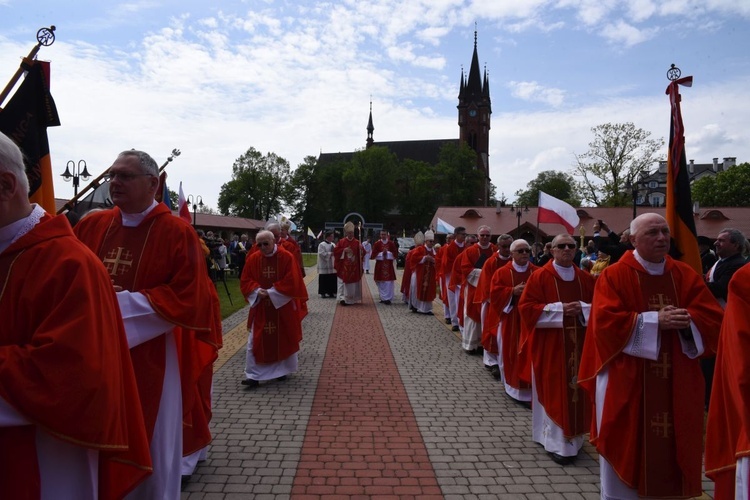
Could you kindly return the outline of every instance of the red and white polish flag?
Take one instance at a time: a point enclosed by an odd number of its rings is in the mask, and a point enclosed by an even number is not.
[[[558,223],[564,226],[569,234],[573,235],[575,230],[579,223],[580,219],[575,208],[563,201],[541,191],[539,192],[538,215],[538,223]]]

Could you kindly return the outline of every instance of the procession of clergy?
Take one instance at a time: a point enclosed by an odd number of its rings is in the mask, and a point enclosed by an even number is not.
[[[221,320],[216,291],[206,272],[205,257],[194,228],[154,199],[159,185],[158,165],[146,152],[130,150],[118,154],[107,174],[114,208],[88,214],[72,229],[65,216],[52,216],[28,199],[29,185],[21,152],[11,139],[0,134],[0,445],[0,498],[84,499],[109,498],[179,499],[181,480],[192,473],[210,441],[212,366],[221,345]],[[405,296],[413,314],[430,314],[439,288],[446,320],[462,337],[462,348],[471,354],[482,354],[487,369],[502,382],[509,397],[532,408],[532,437],[560,464],[573,462],[588,432],[600,455],[602,498],[681,498],[701,495],[704,384],[698,358],[718,354],[706,439],[706,471],[716,482],[716,498],[748,498],[749,472],[748,407],[750,368],[748,266],[739,269],[731,283],[725,312],[696,271],[669,257],[670,231],[663,217],[646,213],[632,221],[629,238],[634,248],[595,278],[573,265],[576,242],[565,233],[552,240],[552,260],[540,268],[529,263],[529,243],[502,235],[491,245],[489,227],[480,227],[477,244],[469,244],[462,228],[438,251],[431,230],[408,255]],[[249,391],[269,380],[283,380],[296,371],[308,298],[300,250],[285,228],[272,221],[258,236],[246,259],[240,281],[242,292],[249,304],[247,353],[242,385]],[[347,307],[362,301],[365,249],[354,236],[354,225],[346,223],[343,238],[334,245],[330,233],[318,248],[318,258],[333,270],[320,274],[319,292]],[[394,300],[396,247],[385,231],[371,247],[380,302],[388,306]]]
[[[530,243],[503,233],[491,244],[491,227],[481,226],[475,239],[459,226],[443,246],[436,245],[433,231],[415,235],[415,246],[406,256],[401,291],[411,313],[433,316],[433,302],[439,294],[446,323],[462,336],[461,348],[468,354],[482,355],[485,368],[503,384],[506,395],[519,404],[531,408],[532,439],[543,446],[553,460],[562,465],[574,463],[588,433],[599,454],[602,499],[685,498],[701,496],[705,384],[699,359],[719,355],[708,422],[706,472],[716,483],[715,499],[750,498],[748,422],[750,390],[750,311],[747,307],[750,267],[743,266],[731,282],[726,313],[707,286],[702,275],[669,256],[670,230],[665,218],[650,212],[634,219],[629,229],[630,250],[596,277],[573,264],[577,246],[573,237],[562,233],[552,240],[552,259],[543,266],[532,265]],[[318,248],[319,270],[328,265],[338,278],[338,299],[343,306],[361,302],[361,277],[370,253],[354,237],[354,226],[349,224],[335,246],[330,232]],[[384,230],[370,252],[375,261],[374,278],[382,304],[391,305],[394,295],[396,246]],[[737,230],[723,230],[717,242],[732,239],[740,265],[746,241]],[[321,287],[319,292],[324,298],[329,291]]]

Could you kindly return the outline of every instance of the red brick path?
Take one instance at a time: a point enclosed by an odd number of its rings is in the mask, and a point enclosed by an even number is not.
[[[443,498],[412,410],[368,288],[363,284],[364,305],[337,306],[326,354],[313,403],[292,492],[292,499],[345,498]]]

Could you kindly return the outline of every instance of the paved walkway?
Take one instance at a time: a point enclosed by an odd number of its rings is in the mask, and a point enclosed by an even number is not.
[[[256,390],[245,390],[242,385],[246,339],[246,309],[225,320],[225,343],[214,374],[214,439],[209,455],[183,489],[182,499],[433,498],[460,499],[600,499],[596,452],[588,444],[573,466],[562,467],[551,461],[541,447],[530,440],[530,411],[510,401],[482,365],[481,357],[464,355],[458,338],[442,321],[442,308],[435,304],[436,317],[413,314],[399,300],[388,306],[371,299],[378,294],[371,275],[366,275],[364,304],[344,307],[332,299],[319,299],[315,272],[308,270],[309,313],[303,324],[304,338],[299,358],[299,372],[283,382],[262,383]],[[706,480],[703,488],[712,492],[714,484]]]

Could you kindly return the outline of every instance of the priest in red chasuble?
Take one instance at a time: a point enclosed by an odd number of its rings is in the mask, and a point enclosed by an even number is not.
[[[462,349],[471,354],[479,354],[483,352],[481,345],[482,326],[481,321],[481,302],[475,302],[475,294],[484,263],[496,253],[496,246],[490,242],[491,230],[489,226],[483,225],[478,228],[478,242],[474,245],[468,246],[463,253],[461,264],[461,274],[463,278],[462,287],[464,314],[462,336]]]
[[[519,239],[512,242],[510,249],[512,260],[510,264],[502,266],[495,272],[491,281],[489,298],[490,304],[487,316],[496,315],[495,329],[496,347],[499,353],[498,358],[506,393],[515,400],[523,404],[530,403],[532,397],[530,384],[521,379],[521,371],[529,362],[519,357],[519,349],[521,329],[521,319],[518,306],[519,299],[532,273],[536,271],[538,267],[530,263],[530,246],[525,240]],[[485,345],[485,352],[489,348]]]
[[[432,315],[432,304],[436,296],[437,279],[435,266],[436,258],[436,252],[434,248],[434,232],[429,230],[424,233],[424,244],[416,247],[410,254],[410,263],[412,271],[410,282],[410,288],[409,297],[413,312]]]
[[[105,269],[93,253],[76,239],[65,216],[52,216],[28,200],[29,185],[21,151],[7,136],[0,135],[0,319],[0,499],[73,498],[121,498],[139,484],[151,472],[151,461],[135,378],[115,294]]]
[[[744,265],[734,275],[729,283],[725,314],[719,339],[713,389],[709,409],[706,442],[706,475],[716,482],[714,500],[745,499],[750,498],[750,407],[750,266]]]
[[[669,257],[670,229],[665,219],[658,214],[648,213],[635,218],[630,225],[630,240],[636,250],[626,252],[617,263],[606,268],[597,279],[594,301],[579,372],[579,382],[595,402],[595,415],[591,428],[591,441],[599,451],[602,495],[614,498],[648,497],[653,498],[687,498],[701,495],[701,471],[704,411],[704,382],[698,358],[715,353],[722,314],[722,310],[699,275],[690,266]]]
[[[511,262],[511,254],[510,249],[513,239],[509,234],[501,234],[496,241],[497,252],[485,261],[477,285],[474,301],[481,305],[481,323],[482,327],[481,342],[483,349],[484,366],[496,380],[502,379],[501,370],[501,362],[498,358],[499,353],[497,339],[499,319],[499,312],[490,307],[490,293],[491,283],[495,273],[498,269]]]
[[[337,271],[338,283],[338,299],[343,306],[354,304],[362,301],[361,279],[364,272],[363,263],[365,252],[359,241],[354,236],[354,224],[348,221],[344,226],[344,237],[339,241],[334,249],[334,265]]]
[[[586,325],[593,294],[594,278],[579,269],[574,263],[576,245],[573,237],[567,234],[560,234],[552,240],[553,259],[529,277],[518,304],[522,327],[520,347],[521,356],[529,356],[531,373],[525,370],[521,375],[522,379],[532,384],[532,439],[544,446],[550,457],[557,463],[565,465],[573,462],[583,444],[585,434],[590,430],[591,401],[577,382],[579,363],[586,333]]]
[[[181,479],[180,463],[183,452],[182,423],[192,412],[196,385],[205,367],[191,360],[212,360],[217,347],[212,338],[213,314],[208,282],[204,278],[206,267],[196,232],[190,224],[172,214],[168,207],[154,199],[159,183],[158,166],[151,156],[141,151],[130,150],[120,153],[109,170],[110,192],[115,208],[86,215],[76,226],[75,233],[103,262],[114,284],[127,335],[147,431],[150,440],[154,473],[133,492],[138,498],[179,498]],[[206,351],[198,356],[189,355],[194,350]]]
[[[394,297],[394,287],[396,276],[394,261],[398,255],[398,251],[396,245],[390,238],[388,231],[381,230],[379,239],[372,245],[372,254],[375,259],[374,275],[373,277],[378,287],[380,302],[385,304],[390,305]]]
[[[459,299],[461,280],[456,278],[453,274],[454,270],[455,262],[466,247],[466,228],[459,226],[454,228],[454,239],[448,244],[441,264],[443,270],[446,293],[453,331],[459,331]]]
[[[259,251],[251,254],[247,260],[240,282],[242,293],[250,305],[248,317],[248,339],[245,372],[245,377],[242,384],[250,388],[256,388],[262,380],[285,380],[288,375],[297,371],[299,345],[302,338],[301,318],[298,309],[300,303],[307,300],[307,291],[294,256],[277,244],[273,233],[267,230],[258,232],[256,241]]]
[[[440,298],[443,305],[443,316],[446,324],[451,324],[451,318],[450,309],[447,292],[446,269],[445,270],[446,251],[455,238],[454,234],[448,234],[446,237],[446,243],[437,250],[437,260],[436,265],[439,287]]]

